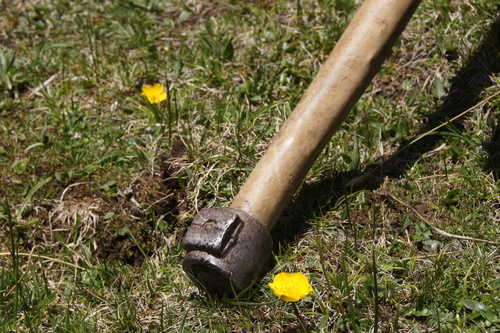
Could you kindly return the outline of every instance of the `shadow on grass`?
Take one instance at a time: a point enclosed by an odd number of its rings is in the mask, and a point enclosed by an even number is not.
[[[355,190],[374,190],[380,187],[385,177],[396,178],[402,177],[424,154],[436,148],[440,141],[445,139],[444,135],[435,134],[424,137],[410,146],[406,146],[412,139],[402,143],[401,148],[382,163],[368,165],[365,169],[365,174],[371,174],[359,184],[348,189],[343,185],[358,176],[355,171],[351,171],[339,173],[315,183],[303,185],[297,196],[284,212],[283,217],[278,223],[276,230],[273,235],[277,246],[291,242],[308,230],[308,225],[303,222],[324,215],[323,210],[328,211],[342,195],[351,193]],[[436,110],[428,115],[426,125],[421,128],[417,137],[427,132],[477,104],[481,100],[480,95],[484,90],[492,85],[491,74],[500,73],[500,15],[489,28],[477,50],[471,55],[466,64],[456,75],[451,82],[450,91]],[[488,142],[483,142],[483,148],[487,154],[484,163],[485,172],[491,172],[496,178],[500,178],[500,115],[495,114],[491,123],[493,134]],[[462,131],[466,115],[451,123],[457,131]]]

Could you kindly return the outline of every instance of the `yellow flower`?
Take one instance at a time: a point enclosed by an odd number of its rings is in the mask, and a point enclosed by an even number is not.
[[[287,273],[280,273],[275,276],[273,282],[268,284],[271,289],[275,295],[281,299],[286,302],[296,302],[300,300],[309,294],[312,290],[312,289],[306,276],[299,272],[291,274]]]
[[[146,97],[151,104],[158,103],[166,99],[167,95],[165,91],[164,92],[164,87],[159,83],[152,85],[145,85],[142,90],[142,94],[141,95]]]

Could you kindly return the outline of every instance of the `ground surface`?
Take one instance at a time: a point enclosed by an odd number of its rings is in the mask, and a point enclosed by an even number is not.
[[[382,69],[318,159],[275,228],[273,260],[263,280],[237,299],[216,299],[195,288],[179,266],[185,251],[179,243],[198,209],[228,205],[306,89],[359,6],[360,1],[152,1],[148,0],[88,1],[40,0],[0,2],[0,297],[1,332],[118,332],[227,331],[284,332],[302,329],[290,305],[277,300],[267,285],[276,273],[300,271],[307,275],[315,291],[297,304],[308,331],[385,332],[500,332],[500,257],[498,243],[500,228],[500,29],[499,4],[495,1],[424,1],[390,55]],[[140,95],[142,86],[159,82],[165,86],[169,97],[156,106]]]

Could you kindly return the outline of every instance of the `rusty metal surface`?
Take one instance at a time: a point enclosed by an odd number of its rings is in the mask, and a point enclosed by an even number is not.
[[[233,296],[248,287],[263,271],[268,261],[272,247],[272,238],[268,230],[259,222],[244,212],[229,208],[222,208],[218,209],[204,209],[200,211],[193,221],[184,238],[183,243],[188,252],[182,263],[184,269],[190,278],[199,286],[217,294]]]

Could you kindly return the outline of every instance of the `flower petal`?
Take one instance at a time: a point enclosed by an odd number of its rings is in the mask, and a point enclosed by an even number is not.
[[[165,92],[161,93],[158,97],[158,101],[156,102],[160,102],[166,99],[167,98],[167,94]]]
[[[156,83],[153,87],[153,90],[156,95],[158,95],[162,93],[163,91],[163,87],[160,83]]]
[[[158,103],[166,99],[167,95],[165,91],[164,93],[164,87],[159,83],[157,83],[153,85],[146,85],[143,87],[141,95],[146,97],[151,104]]]
[[[296,302],[308,295],[312,290],[312,289],[306,276],[299,272],[291,274],[287,273],[280,273],[275,276],[272,283],[268,284],[271,289],[275,295],[284,301],[289,302]]]

